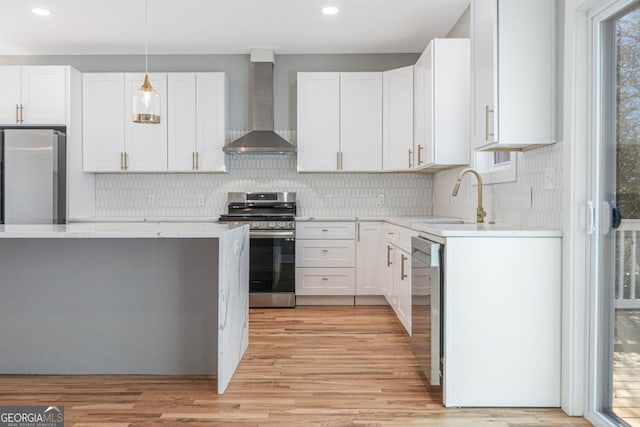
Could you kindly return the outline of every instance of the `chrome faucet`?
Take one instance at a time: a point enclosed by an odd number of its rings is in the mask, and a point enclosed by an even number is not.
[[[476,176],[478,182],[477,197],[477,223],[484,223],[484,218],[487,214],[482,205],[482,179],[479,173],[473,169],[469,168],[464,169],[458,174],[457,179],[452,192],[452,196],[456,197],[460,187],[462,178],[465,174],[470,172]]]

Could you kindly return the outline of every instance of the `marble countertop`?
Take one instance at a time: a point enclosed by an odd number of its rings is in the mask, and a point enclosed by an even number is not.
[[[515,225],[486,223],[480,224],[471,221],[452,218],[426,216],[424,217],[305,217],[297,217],[296,221],[384,221],[388,223],[411,229],[428,235],[440,237],[562,237],[562,232],[557,230]],[[463,223],[451,223],[456,221],[463,221]],[[448,223],[436,223],[442,221]]]
[[[243,225],[232,225],[202,222],[88,222],[84,223],[73,223],[65,225],[48,225],[42,224],[30,225],[0,225],[0,238],[217,238],[235,228],[249,226]]]

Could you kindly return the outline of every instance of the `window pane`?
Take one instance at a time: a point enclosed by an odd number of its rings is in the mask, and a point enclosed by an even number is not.
[[[621,210],[622,217],[626,219],[635,219],[640,218],[640,9],[637,8],[617,19],[615,23],[617,63],[617,85],[616,89],[617,101],[617,117],[616,124],[617,142],[616,146],[617,156],[617,178],[616,201]]]
[[[511,152],[494,152],[493,155],[493,163],[494,165],[498,165],[509,162],[511,158]]]

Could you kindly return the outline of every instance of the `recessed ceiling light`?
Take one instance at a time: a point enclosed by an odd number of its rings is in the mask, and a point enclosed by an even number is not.
[[[338,13],[339,11],[339,9],[337,7],[333,6],[322,7],[322,13],[326,14],[327,15],[334,15]]]
[[[33,8],[32,11],[33,14],[40,16],[49,16],[51,15],[51,11],[43,8]]]

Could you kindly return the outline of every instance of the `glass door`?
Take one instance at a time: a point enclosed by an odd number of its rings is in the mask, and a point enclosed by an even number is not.
[[[598,412],[615,425],[640,427],[640,250],[637,243],[640,237],[640,0],[615,2],[594,21],[594,45],[599,46],[596,63],[599,86],[595,95],[598,120],[595,133],[598,137],[592,165],[592,175],[595,189],[594,200],[600,200],[594,207],[596,221],[594,253],[594,276],[596,280],[596,338],[598,345],[596,386],[597,390],[596,405]]]

